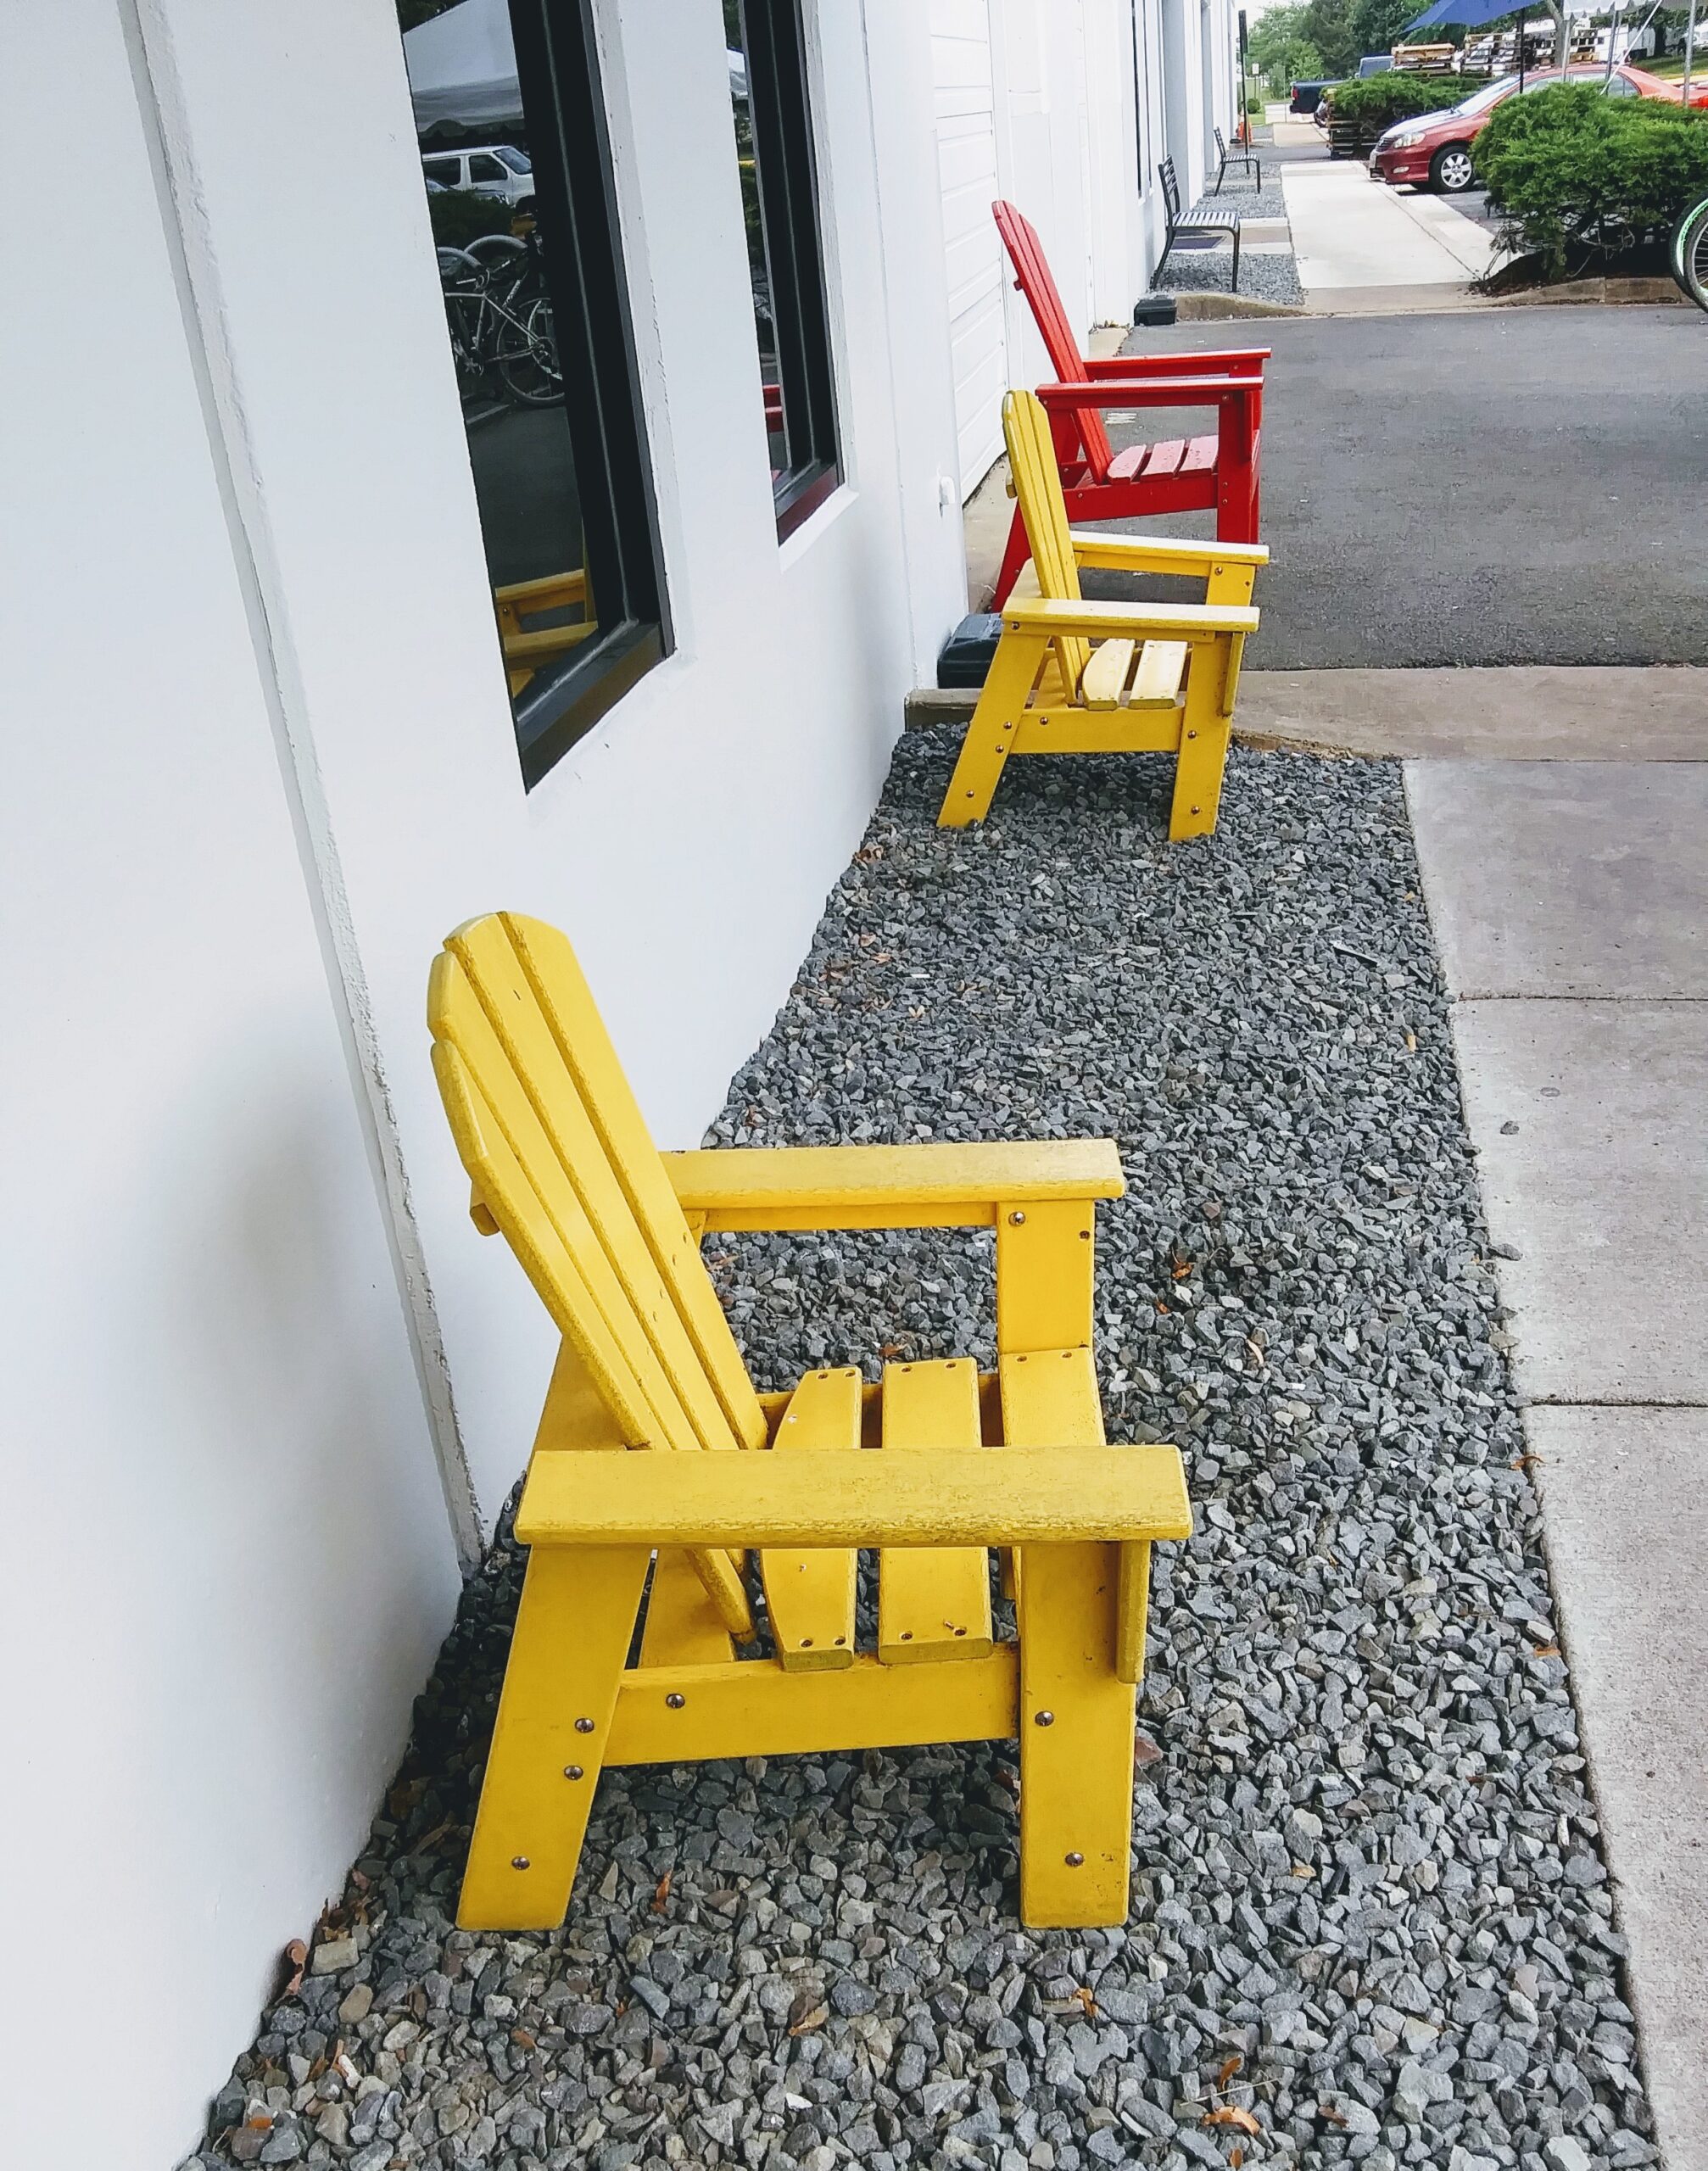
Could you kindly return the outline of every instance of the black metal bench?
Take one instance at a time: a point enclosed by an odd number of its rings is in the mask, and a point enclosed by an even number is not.
[[[1183,213],[1177,176],[1172,158],[1164,158],[1158,167],[1167,220],[1167,232],[1164,248],[1156,269],[1158,281],[1178,237],[1186,234],[1225,233],[1231,236],[1233,246],[1232,291],[1237,291],[1240,247],[1240,215],[1203,205]]]
[[[1220,197],[1226,172],[1231,165],[1244,169],[1247,179],[1254,179],[1254,185],[1260,191],[1263,186],[1260,159],[1249,148],[1243,146],[1229,147],[1220,127],[1215,126],[1213,132],[1220,162],[1214,193]]]

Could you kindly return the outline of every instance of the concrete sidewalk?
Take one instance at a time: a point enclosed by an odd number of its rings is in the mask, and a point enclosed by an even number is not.
[[[1393,188],[1372,181],[1362,165],[1347,161],[1292,163],[1281,170],[1299,279],[1310,311],[1336,313],[1349,309],[1411,309],[1447,307],[1471,301],[1470,282],[1487,271],[1494,251],[1488,231],[1462,215],[1444,198]]]
[[[1407,784],[1426,896],[1451,995],[1461,1085],[1511,1327],[1558,1611],[1628,1953],[1628,1984],[1659,2138],[1669,2171],[1708,2165],[1708,1590],[1697,1568],[1708,1526],[1708,762],[1427,762],[1407,763]]]

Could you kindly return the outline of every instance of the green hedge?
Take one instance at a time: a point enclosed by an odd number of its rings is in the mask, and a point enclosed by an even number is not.
[[[1426,75],[1398,70],[1391,70],[1340,85],[1330,93],[1331,120],[1354,123],[1362,131],[1379,131],[1404,119],[1453,106],[1482,86],[1487,77],[1448,74]]]
[[[1558,85],[1501,103],[1475,141],[1472,157],[1501,221],[1499,241],[1512,255],[1537,255],[1547,282],[1580,275],[1592,261],[1666,234],[1685,206],[1708,195],[1708,118],[1660,99],[1609,98],[1594,86]]]
[[[435,244],[444,247],[466,248],[471,241],[491,234],[509,234],[517,214],[514,208],[503,199],[470,190],[449,190],[427,195]]]

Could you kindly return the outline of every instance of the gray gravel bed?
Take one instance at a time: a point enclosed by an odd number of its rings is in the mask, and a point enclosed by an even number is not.
[[[1298,307],[1304,296],[1292,254],[1264,254],[1242,249],[1238,293],[1245,298]],[[1232,251],[1230,246],[1171,254],[1156,284],[1160,290],[1180,293],[1192,292],[1231,293]]]
[[[1133,1918],[1122,1931],[1024,1933],[1015,1918],[1015,1760],[1007,1744],[612,1773],[602,1781],[567,1928],[513,1938],[454,1932],[450,1912],[520,1577],[507,1528],[474,1580],[417,1715],[412,1748],[341,1904],[216,2102],[202,2163],[578,2168],[982,2166],[994,2171],[1232,2164],[1582,2171],[1655,2162],[1597,1830],[1561,1663],[1483,1225],[1397,768],[1235,752],[1219,835],[1184,847],[1164,841],[1169,764],[1157,758],[1015,762],[982,829],[935,829],[955,734],[927,730],[902,741],[884,799],[771,1034],[735,1081],[716,1136],[744,1142],[1113,1134],[1130,1189],[1098,1217],[1099,1362],[1112,1437],[1176,1441],[1186,1453],[1200,1534],[1158,1554],[1143,1723],[1161,1753],[1138,1771]],[[936,1233],[728,1242],[716,1267],[762,1384],[827,1362],[991,1351],[989,1243]]]
[[[1272,153],[1259,144],[1256,153],[1264,169],[1264,185],[1261,190],[1253,187],[1241,170],[1231,168],[1220,197],[1213,189],[1197,199],[1200,205],[1218,211],[1238,212],[1246,220],[1284,218],[1287,215],[1278,168],[1271,166]]]

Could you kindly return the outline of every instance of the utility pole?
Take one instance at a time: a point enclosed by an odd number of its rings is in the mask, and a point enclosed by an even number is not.
[[[1685,51],[1682,85],[1682,98],[1684,104],[1688,106],[1692,81],[1696,15],[1696,0],[1690,0],[1687,25]]]

